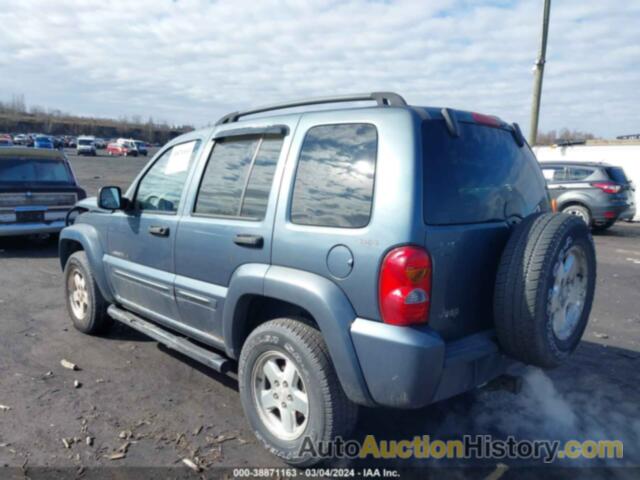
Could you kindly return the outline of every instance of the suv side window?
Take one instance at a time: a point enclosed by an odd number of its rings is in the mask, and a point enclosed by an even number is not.
[[[217,140],[202,178],[195,207],[194,213],[203,215],[242,218],[254,220],[262,220],[265,214],[275,171],[283,142],[283,137],[270,135],[257,137],[233,137]]]
[[[543,167],[542,170],[543,175],[546,181],[549,182],[557,181],[559,176],[563,175],[564,168],[562,167]]]
[[[375,171],[377,152],[377,131],[374,125],[367,124],[338,124],[312,127],[305,135],[298,162],[290,214],[292,223],[304,225],[350,228],[359,228],[368,225],[371,214]]]
[[[182,193],[189,170],[201,144],[200,139],[173,146],[162,154],[155,162],[138,184],[135,203],[137,210],[152,212],[177,213]]]
[[[567,167],[566,180],[577,181],[586,179],[594,173],[594,169],[581,167]]]

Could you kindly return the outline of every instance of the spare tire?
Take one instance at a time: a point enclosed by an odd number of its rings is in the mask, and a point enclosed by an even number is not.
[[[531,215],[517,225],[508,240],[498,268],[494,298],[494,319],[498,340],[505,352],[512,357],[525,363],[545,368],[557,367],[575,350],[586,327],[594,296],[596,273],[596,262],[594,245],[588,226],[578,217],[565,214],[544,213]]]

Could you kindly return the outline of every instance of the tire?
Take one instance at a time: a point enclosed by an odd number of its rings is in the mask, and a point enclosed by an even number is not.
[[[525,363],[544,368],[553,368],[561,365],[577,346],[586,327],[594,296],[596,275],[596,262],[594,245],[589,229],[583,221],[575,216],[545,213],[529,216],[517,226],[508,241],[499,265],[494,296],[494,318],[497,336],[501,346],[508,355]]]
[[[255,329],[246,340],[241,352],[238,371],[240,395],[245,414],[256,436],[270,452],[292,465],[300,467],[314,465],[323,459],[309,455],[299,455],[301,447],[305,446],[305,438],[311,439],[316,449],[318,441],[330,441],[337,437],[347,437],[352,432],[357,419],[358,407],[347,398],[341,387],[321,333],[302,319],[281,318],[266,322]],[[290,400],[305,397],[300,392],[306,393],[307,405],[307,416],[303,415]],[[286,385],[286,372],[291,366],[295,367],[295,373],[301,381]],[[294,428],[287,429],[281,412],[291,412],[293,420],[288,424]],[[265,404],[258,399],[265,392],[274,391],[274,395],[269,394],[264,397],[275,405]],[[271,371],[271,381],[265,371]],[[297,376],[289,375],[290,379]],[[286,402],[279,402],[287,398]]]
[[[104,299],[92,275],[88,260],[84,251],[77,251],[70,256],[65,266],[64,272],[65,300],[68,313],[76,329],[84,333],[94,335],[106,333],[113,324],[113,320],[108,316],[107,311],[108,304]]]
[[[562,209],[562,213],[575,216],[583,220],[586,225],[591,226],[592,224],[592,218],[590,210],[586,207],[582,205],[577,204],[573,204],[567,206]]]

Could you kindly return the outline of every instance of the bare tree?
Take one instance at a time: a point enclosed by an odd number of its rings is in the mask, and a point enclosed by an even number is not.
[[[566,128],[561,129],[559,133],[555,130],[551,130],[547,132],[539,132],[537,136],[536,145],[552,145],[559,142],[574,141],[581,141],[590,140],[596,138],[594,134],[577,130],[571,130],[565,127]]]

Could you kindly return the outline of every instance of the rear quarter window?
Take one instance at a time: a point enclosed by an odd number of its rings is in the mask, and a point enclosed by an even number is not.
[[[359,228],[368,225],[371,214],[377,150],[377,131],[375,126],[368,124],[337,124],[312,127],[305,136],[298,162],[291,208],[291,221],[296,224],[345,228]]]
[[[624,184],[628,183],[628,180],[624,171],[621,167],[606,167],[605,169],[610,178],[615,182],[619,183]]]
[[[474,223],[505,220],[510,211],[530,213],[547,198],[544,179],[537,161],[527,146],[519,147],[509,130],[464,122],[459,123],[460,136],[455,137],[449,134],[444,121],[440,120],[424,121],[422,127],[424,174],[424,217],[426,223],[436,225]]]

